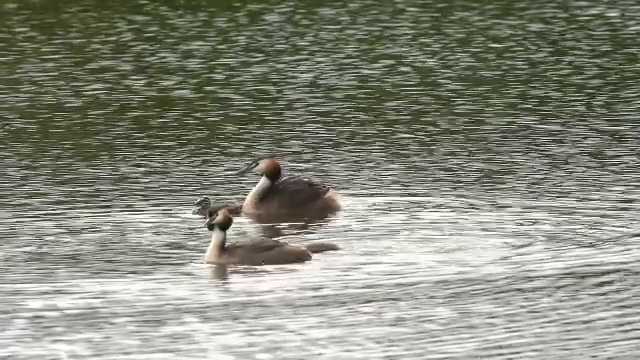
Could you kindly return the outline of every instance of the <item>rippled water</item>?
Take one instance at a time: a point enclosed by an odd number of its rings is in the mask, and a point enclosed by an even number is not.
[[[0,359],[259,359],[632,358],[640,356],[640,297],[639,238],[640,182],[638,178],[640,91],[640,8],[633,1],[513,2],[488,5],[468,0],[441,3],[430,1],[272,2],[74,1],[62,8],[52,1],[31,1],[0,4],[0,198]],[[210,237],[201,220],[190,215],[191,204],[204,194],[226,202],[241,198],[257,179],[230,175],[252,158],[271,152],[285,157],[288,170],[312,175],[335,186],[343,197],[344,209],[333,221],[300,234],[286,229],[285,240],[296,243],[330,239],[345,250],[317,255],[310,264],[230,270],[226,278],[200,261]],[[261,237],[257,225],[238,217],[230,234],[235,240]]]

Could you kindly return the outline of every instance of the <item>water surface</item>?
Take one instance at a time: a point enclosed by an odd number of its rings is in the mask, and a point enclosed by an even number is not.
[[[633,1],[521,2],[488,5],[470,0],[443,3],[427,1],[274,2],[74,1],[62,7],[51,1],[3,2],[0,12],[0,198],[0,357],[11,359],[389,359],[634,358],[640,355],[640,273],[638,232],[640,185],[638,178],[640,87],[639,51],[640,9]],[[299,233],[285,229],[285,240],[296,244],[325,239],[342,245],[343,251],[318,255],[310,263],[291,266],[231,269],[226,280],[200,261],[210,237],[201,220],[190,215],[191,204],[204,194],[226,202],[240,199],[258,179],[254,176],[238,177],[230,174],[263,153],[283,156],[288,171],[310,175],[335,186],[343,198],[344,210],[328,224]],[[238,217],[230,235],[235,239],[260,239],[260,228]]]

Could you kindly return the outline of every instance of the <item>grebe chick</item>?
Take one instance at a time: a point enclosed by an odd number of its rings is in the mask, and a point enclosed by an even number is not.
[[[244,174],[251,171],[262,175],[261,179],[246,197],[242,205],[242,212],[247,216],[260,222],[294,222],[301,219],[314,220],[320,220],[325,218],[341,209],[338,194],[334,189],[309,178],[297,175],[282,176],[282,169],[276,157],[269,156],[255,161],[237,173]]]
[[[242,208],[242,204],[234,204],[236,205],[228,204],[212,204],[211,198],[205,196],[200,199],[194,203],[192,211],[192,215],[198,215],[206,219],[210,209],[217,213],[218,210],[225,208],[230,214],[235,216],[241,214]]]
[[[206,226],[213,233],[210,245],[208,247],[204,257],[205,262],[212,264],[239,265],[259,266],[260,265],[277,265],[299,263],[305,262],[311,260],[312,256],[310,252],[304,247],[292,245],[275,240],[230,244],[226,244],[227,236],[227,232],[233,223],[233,219],[228,210],[223,208],[217,211],[209,210]]]

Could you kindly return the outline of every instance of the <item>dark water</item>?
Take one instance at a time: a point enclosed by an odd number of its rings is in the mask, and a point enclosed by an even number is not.
[[[640,250],[639,232],[640,70],[640,7],[633,1],[513,2],[357,1],[342,2],[84,1],[59,3],[51,1],[2,1],[0,11],[0,350],[2,359],[511,359],[630,359],[640,356]],[[345,248],[341,252],[318,255],[308,264],[257,269],[232,269],[225,281],[200,261],[210,237],[200,220],[190,215],[191,203],[204,194],[226,202],[242,197],[258,179],[229,174],[255,157],[271,152],[285,157],[289,171],[312,175],[337,187],[345,208],[332,222],[302,234],[287,233],[286,240],[295,243],[330,239]],[[238,217],[230,235],[235,239],[259,238],[258,226]]]

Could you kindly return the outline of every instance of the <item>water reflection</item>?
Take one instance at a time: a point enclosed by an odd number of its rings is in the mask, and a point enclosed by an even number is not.
[[[228,266],[226,265],[212,265],[210,268],[210,272],[211,278],[216,281],[214,282],[217,284],[226,284],[229,276]]]

